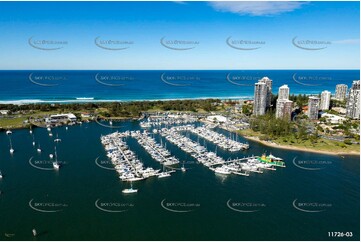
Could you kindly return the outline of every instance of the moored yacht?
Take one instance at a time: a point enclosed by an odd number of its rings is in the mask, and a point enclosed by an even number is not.
[[[127,194],[136,193],[138,192],[138,189],[128,188],[130,189],[123,189],[122,192],[123,193]]]
[[[53,163],[53,167],[55,170],[59,170],[60,169],[60,165],[59,162],[55,161]]]
[[[57,159],[57,155],[56,146],[55,148],[55,152],[54,153],[55,157],[55,161],[53,162],[53,166],[55,170],[59,170],[60,168],[60,164]]]
[[[13,154],[15,150],[14,150],[12,145],[12,141],[9,135],[10,150],[10,154]]]
[[[214,169],[214,172],[220,174],[227,175],[231,174],[231,173],[227,167],[228,166],[220,166],[222,167],[218,167]]]
[[[131,187],[127,189],[123,189],[122,192],[123,193],[127,194],[136,193],[138,192],[138,189],[133,189],[133,186],[131,181]]]
[[[158,178],[164,178],[169,177],[172,175],[168,172],[162,172],[158,174]]]

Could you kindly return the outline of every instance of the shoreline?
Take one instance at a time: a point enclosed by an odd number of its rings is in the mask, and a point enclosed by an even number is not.
[[[287,145],[281,145],[273,142],[263,141],[258,138],[258,137],[247,136],[241,135],[245,138],[262,144],[270,147],[282,149],[300,151],[304,151],[314,153],[331,155],[335,155],[339,156],[346,155],[356,156],[360,156],[360,152],[357,152],[359,153],[353,151],[347,152],[335,152],[319,150],[316,150],[309,148],[295,147]]]

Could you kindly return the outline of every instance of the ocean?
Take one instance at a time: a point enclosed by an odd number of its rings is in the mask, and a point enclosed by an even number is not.
[[[230,175],[226,177],[217,175],[172,144],[162,141],[173,154],[186,164],[187,172],[176,172],[171,177],[162,179],[154,178],[132,183],[134,187],[139,189],[138,194],[124,195],[121,191],[130,185],[121,182],[115,171],[103,168],[111,168],[99,137],[116,131],[140,130],[139,121],[122,121],[113,125],[121,128],[108,128],[93,122],[75,126],[52,128],[54,137],[49,137],[47,129],[37,128],[33,130],[33,137],[27,129],[14,130],[11,139],[16,153],[9,155],[9,140],[5,132],[0,132],[0,169],[4,177],[0,181],[0,240],[33,240],[32,229],[36,229],[38,235],[35,240],[285,240],[335,240],[329,236],[329,232],[344,232],[343,240],[359,240],[360,215],[360,164],[358,156],[337,156],[272,148],[249,140],[250,150],[230,153],[218,148],[217,154],[224,158],[257,155],[267,152],[284,159],[287,166],[273,171],[266,171],[262,174],[252,173],[249,177]],[[160,165],[132,138],[128,138],[126,142],[144,164],[159,169]],[[57,145],[58,160],[65,164],[59,171],[38,169],[33,166],[49,168],[49,154],[54,153],[55,137],[62,139]],[[200,143],[206,145],[208,150],[215,151],[215,145],[199,138]],[[316,170],[303,169],[298,166],[306,167],[310,164],[319,164]],[[42,150],[40,155],[36,150],[40,143]],[[156,133],[155,138],[159,143],[162,138]],[[175,210],[188,212],[172,212],[163,207]],[[190,138],[197,141],[196,136],[189,134]],[[98,207],[118,212],[103,211]],[[228,135],[228,131],[216,130]],[[242,137],[238,137],[241,142],[246,140]],[[36,146],[31,145],[35,139]]]
[[[279,86],[286,84],[290,87],[290,94],[318,94],[324,90],[328,90],[334,93],[336,84],[344,83],[350,87],[353,80],[358,80],[360,76],[360,70],[247,70],[239,71],[235,70],[207,71],[155,71],[0,71],[0,82],[2,86],[0,90],[0,103],[32,103],[47,102],[54,103],[58,102],[119,101],[153,100],[188,99],[206,98],[235,99],[253,99],[254,83],[266,75],[273,80],[273,93],[277,94]]]

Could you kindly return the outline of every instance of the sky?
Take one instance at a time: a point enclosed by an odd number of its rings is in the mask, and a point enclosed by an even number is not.
[[[7,70],[194,70],[304,69],[360,69],[360,2],[183,2],[174,2],[0,2],[0,70]]]

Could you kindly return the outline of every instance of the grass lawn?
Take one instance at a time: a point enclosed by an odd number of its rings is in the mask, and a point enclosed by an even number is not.
[[[323,151],[334,152],[360,152],[360,144],[354,144],[348,145],[342,142],[332,141],[327,139],[321,138],[318,139],[317,142],[313,143],[309,139],[305,140],[298,140],[291,135],[290,136],[273,139],[271,141],[279,145],[283,145],[298,148],[304,148]],[[263,135],[261,133],[252,131],[251,129],[246,129],[239,132],[241,135],[261,138]]]
[[[25,124],[24,126],[23,121],[27,120],[27,117],[23,116],[19,117],[11,118],[0,118],[0,128],[8,129],[17,128],[25,127]]]

